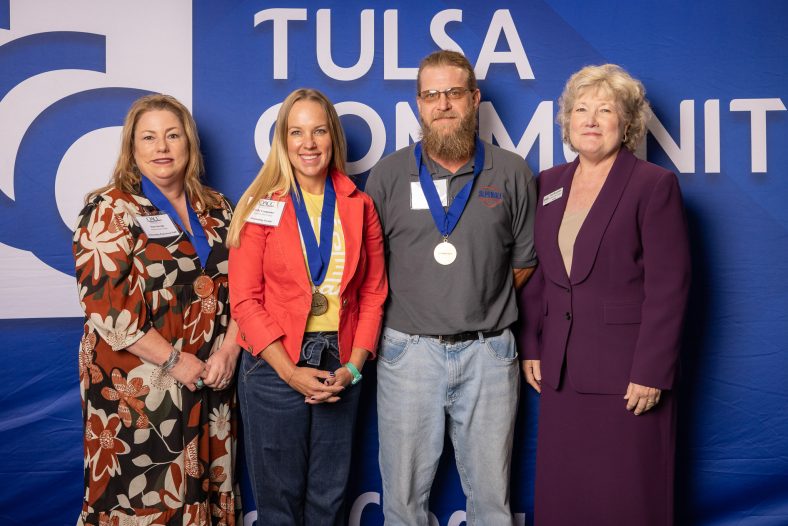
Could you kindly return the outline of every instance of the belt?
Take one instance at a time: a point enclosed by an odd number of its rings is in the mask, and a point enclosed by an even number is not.
[[[436,339],[441,343],[448,344],[454,344],[467,341],[478,340],[480,331],[466,331],[460,333],[448,335],[420,335],[424,337]],[[500,330],[486,332],[481,331],[484,338],[492,338],[500,335],[504,332],[504,328]]]

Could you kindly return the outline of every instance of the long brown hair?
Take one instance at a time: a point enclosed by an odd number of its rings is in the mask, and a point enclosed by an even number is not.
[[[274,195],[287,195],[294,187],[294,173],[287,154],[287,121],[293,105],[302,100],[314,101],[321,105],[326,114],[328,127],[332,143],[332,157],[328,168],[329,174],[332,169],[345,173],[346,145],[345,136],[339,118],[333,105],[323,93],[315,89],[301,88],[290,93],[281,105],[277,117],[270,151],[266,160],[255,178],[239,200],[227,236],[227,246],[236,248],[240,242],[240,232],[247,219],[256,206],[260,199]]]
[[[188,147],[188,161],[186,166],[184,183],[187,197],[195,204],[205,209],[221,208],[223,204],[219,195],[203,185],[200,180],[204,172],[204,163],[199,147],[199,139],[195,122],[187,108],[172,96],[160,94],[151,94],[137,99],[130,108],[125,118],[122,131],[120,152],[109,184],[88,194],[85,200],[89,200],[94,196],[113,188],[129,193],[137,192],[142,176],[134,160],[134,136],[139,119],[145,112],[160,110],[170,111],[179,119],[187,139]]]

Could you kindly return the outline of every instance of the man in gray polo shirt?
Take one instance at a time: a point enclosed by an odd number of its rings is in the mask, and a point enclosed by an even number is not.
[[[509,481],[512,440],[519,390],[519,371],[514,337],[508,327],[518,318],[514,287],[523,285],[536,264],[532,235],[536,196],[534,179],[522,158],[478,139],[475,132],[480,95],[472,67],[461,53],[441,50],[426,57],[420,64],[417,83],[417,101],[422,127],[422,140],[381,160],[371,172],[365,189],[375,202],[384,231],[390,288],[379,355],[377,401],[384,514],[387,525],[427,526],[429,495],[447,431],[454,444],[456,463],[466,495],[466,525],[512,525],[509,503]]]

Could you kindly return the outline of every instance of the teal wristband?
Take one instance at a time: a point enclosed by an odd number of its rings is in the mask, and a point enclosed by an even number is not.
[[[353,377],[351,385],[357,384],[363,377],[353,363],[347,362],[343,367],[347,368]]]

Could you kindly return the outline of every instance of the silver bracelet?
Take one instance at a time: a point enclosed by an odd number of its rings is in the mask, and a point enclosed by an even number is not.
[[[167,360],[160,366],[165,372],[169,373],[174,367],[178,363],[180,356],[180,351],[174,348],[173,349]]]

